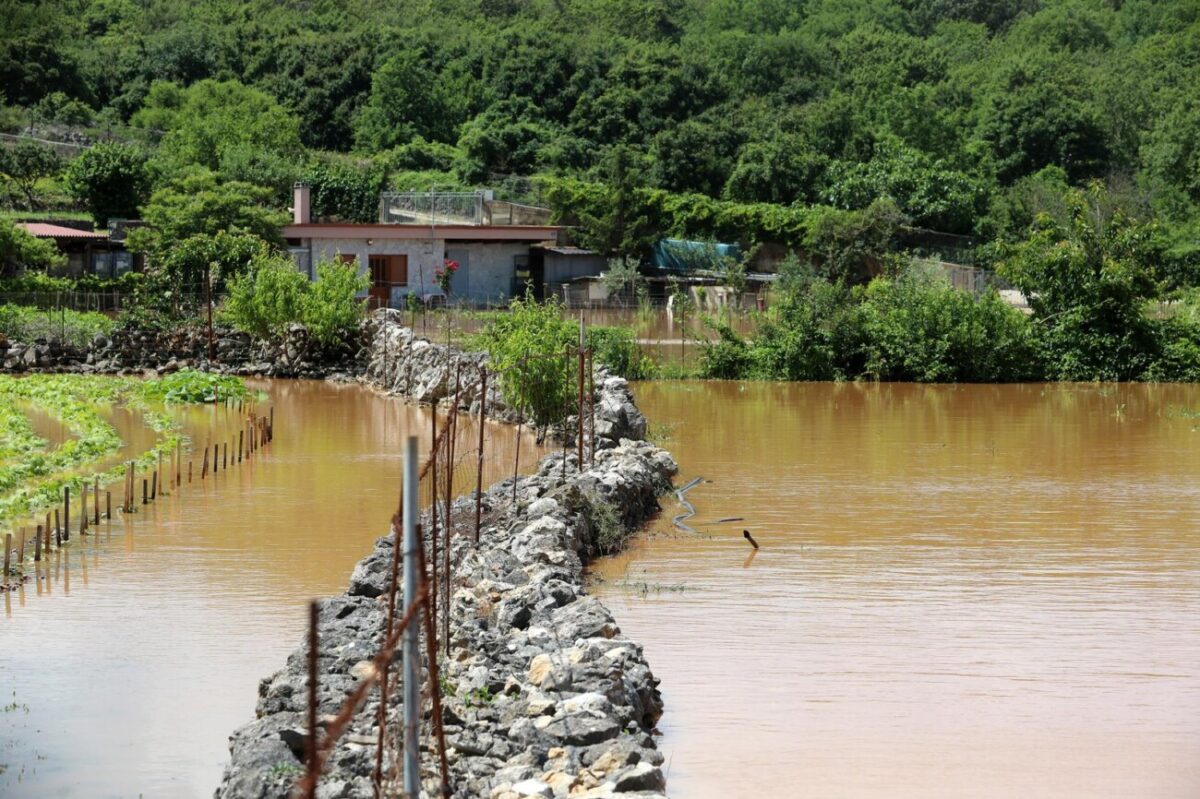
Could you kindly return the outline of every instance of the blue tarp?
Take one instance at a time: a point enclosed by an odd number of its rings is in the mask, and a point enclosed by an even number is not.
[[[672,239],[662,239],[654,245],[651,256],[651,261],[654,267],[669,271],[683,273],[700,270],[714,271],[718,269],[720,260],[724,258],[742,259],[742,251],[738,245],[721,243]]]

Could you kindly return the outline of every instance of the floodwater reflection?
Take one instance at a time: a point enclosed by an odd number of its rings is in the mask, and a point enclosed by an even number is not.
[[[642,643],[665,696],[666,711],[660,723],[669,793],[682,799],[774,796],[853,797],[1200,797],[1200,386],[960,386],[696,383],[636,385],[635,396],[653,426],[674,425],[666,444],[682,467],[676,484],[707,477],[686,496],[696,509],[694,536],[671,528],[677,503],[665,497],[661,517],[627,554],[596,565],[599,592],[627,633]],[[747,554],[746,527],[763,548]]]
[[[92,530],[99,536],[75,537],[70,549],[51,553],[21,590],[5,594],[5,615],[0,620],[0,706],[0,788],[2,797],[211,796],[220,778],[230,731],[253,718],[258,680],[274,671],[301,640],[307,600],[344,591],[352,567],[385,531],[398,500],[403,439],[410,434],[420,435],[422,451],[429,445],[430,412],[358,387],[303,381],[261,382],[275,411],[276,441],[249,460],[201,479],[198,456],[191,485]],[[204,406],[178,411],[195,443],[235,441],[241,423],[235,411]],[[512,427],[488,425],[485,485],[512,474],[515,441]],[[528,470],[540,455],[531,438],[521,443],[522,469]],[[132,414],[112,417],[122,436],[139,436]],[[460,434],[473,443],[479,432],[473,420],[459,419]]]

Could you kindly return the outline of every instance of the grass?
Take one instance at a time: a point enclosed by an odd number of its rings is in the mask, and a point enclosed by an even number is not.
[[[61,341],[76,347],[86,347],[98,334],[109,335],[115,324],[109,317],[99,313],[64,310],[43,310],[28,306],[5,304],[0,306],[0,332],[11,341],[30,343],[40,339]]]
[[[221,396],[244,396],[245,389],[237,378],[185,375],[146,381],[89,375],[33,375],[25,377],[0,376],[0,453],[9,453],[9,457],[0,460],[0,522],[15,519],[58,504],[65,487],[74,491],[96,478],[107,484],[123,476],[127,466],[123,464],[99,473],[86,473],[87,468],[115,454],[124,443],[104,417],[102,410],[118,404],[141,412],[145,424],[160,435],[155,446],[135,460],[135,468],[145,467],[170,454],[184,441],[179,424],[160,406],[164,402],[205,402],[215,394],[210,388],[221,385]],[[46,450],[46,443],[35,435],[27,420],[19,419],[23,407],[36,408],[62,421],[73,437],[53,450]]]

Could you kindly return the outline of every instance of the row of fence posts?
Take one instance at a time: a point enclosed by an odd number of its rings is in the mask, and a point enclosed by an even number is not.
[[[376,723],[378,728],[373,776],[375,797],[382,797],[395,785],[399,769],[403,795],[415,799],[420,793],[419,731],[422,683],[419,624],[423,625],[427,684],[431,705],[431,722],[436,742],[441,796],[451,796],[442,714],[438,660],[440,636],[449,657],[450,636],[449,625],[453,567],[451,557],[454,529],[454,489],[458,419],[465,391],[461,364],[453,370],[453,391],[448,413],[440,426],[436,406],[431,414],[431,444],[424,463],[418,470],[418,439],[411,435],[405,443],[403,483],[400,506],[391,523],[392,549],[384,631],[380,648],[372,661],[373,666],[348,695],[331,721],[318,724],[319,653],[319,602],[313,601],[309,607],[307,739],[304,774],[296,781],[294,795],[303,799],[313,798],[331,752],[377,684],[380,692]],[[562,359],[566,376],[576,371],[575,431],[563,430],[567,444],[575,443],[579,472],[595,461],[596,421],[593,351],[586,346],[582,322],[578,347],[567,349],[562,355],[524,356],[516,367],[516,379],[523,379],[535,357]],[[479,426],[476,457],[474,520],[458,526],[472,532],[472,543],[478,544],[482,523],[482,496],[489,379],[498,377],[481,367],[478,374]],[[397,655],[400,646],[402,707],[398,753],[389,726],[391,669]],[[525,419],[524,409],[518,411],[513,477],[513,506],[520,466],[520,445]],[[417,521],[423,494],[427,501],[429,526],[426,532]],[[398,620],[397,591],[401,570],[405,607]],[[393,751],[390,775],[384,773],[385,750]],[[591,437],[590,459],[584,456],[588,432]],[[428,533],[430,557],[426,558],[424,532]],[[567,450],[564,446],[563,467],[565,476]]]
[[[272,405],[267,415],[259,417],[253,410],[244,417],[243,424],[237,435],[237,447],[231,459],[230,450],[231,440],[211,444],[211,469],[214,474],[249,459],[274,438],[274,409]],[[34,563],[39,561],[72,540],[72,494],[70,486],[64,486],[61,507],[46,512],[44,524],[36,524],[33,545]],[[178,444],[164,470],[163,453],[158,451],[157,462],[141,480],[141,505],[148,505],[170,489],[181,489],[184,480],[182,446]],[[100,509],[101,485],[97,476],[92,478],[91,494],[93,506],[89,512],[89,484],[84,480],[78,496],[78,534],[89,535],[89,526],[99,526],[102,517],[113,519],[112,490],[104,490],[104,513]],[[0,590],[9,588],[9,577],[13,575],[12,558],[14,552],[21,573],[18,584],[23,576],[27,540],[27,527],[21,526],[15,540],[12,532],[5,533],[4,542],[3,571],[0,575]],[[120,511],[126,515],[136,513],[137,479],[137,462],[129,461],[126,465]],[[210,447],[207,441],[204,447],[200,479],[206,479],[210,469]],[[193,480],[193,460],[187,460],[186,480],[189,485]],[[239,400],[238,410],[243,409]]]

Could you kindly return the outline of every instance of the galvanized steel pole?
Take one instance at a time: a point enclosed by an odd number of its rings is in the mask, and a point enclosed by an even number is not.
[[[417,624],[409,624],[404,631],[402,651],[403,767],[404,795],[410,799],[418,799],[420,790],[419,757],[420,677],[419,628]],[[403,601],[410,605],[416,600],[419,585],[417,550],[418,469],[417,438],[409,435],[406,442],[403,481],[404,500],[403,507]]]

